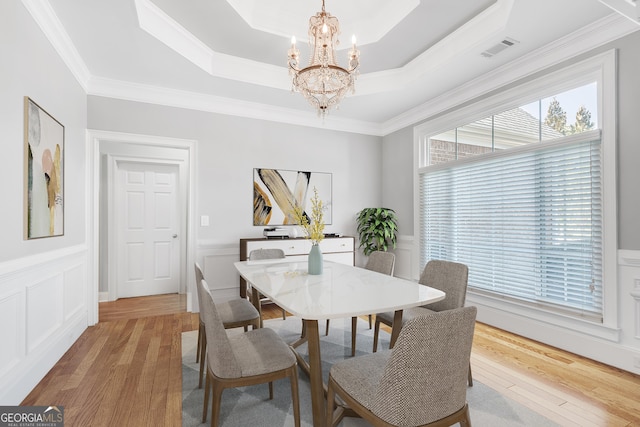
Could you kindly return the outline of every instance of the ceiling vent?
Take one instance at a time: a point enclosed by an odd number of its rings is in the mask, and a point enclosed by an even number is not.
[[[507,37],[502,41],[481,53],[481,56],[488,58],[492,57],[506,49],[514,45],[519,42],[511,38]]]

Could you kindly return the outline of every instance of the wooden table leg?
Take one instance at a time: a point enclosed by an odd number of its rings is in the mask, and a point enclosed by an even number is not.
[[[253,286],[251,286],[251,298],[253,303],[259,314],[260,329],[261,328],[263,327],[263,320],[262,316],[260,298],[258,290]]]
[[[320,350],[320,346],[318,324],[318,320],[304,320],[306,329],[306,336],[308,340],[308,346],[310,373],[309,372],[312,403],[313,423],[314,427],[325,427],[326,405],[324,391]]]
[[[397,341],[400,331],[402,328],[402,322],[403,310],[398,310],[394,312],[394,317],[392,329],[390,341],[390,349],[394,347],[396,341]]]

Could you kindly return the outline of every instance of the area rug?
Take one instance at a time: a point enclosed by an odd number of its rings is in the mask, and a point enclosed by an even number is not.
[[[224,390],[218,425],[222,427],[281,427],[294,425],[289,381],[285,379],[274,382],[274,400],[268,400],[268,388],[267,384],[235,389]],[[556,424],[522,405],[505,397],[474,379],[474,386],[468,388],[467,397],[472,425],[478,427],[558,426]],[[201,424],[204,389],[198,389],[198,377],[199,365],[195,363],[197,331],[182,333],[183,370],[182,389],[183,399],[182,420],[185,427],[210,425],[211,415],[209,406],[207,423]],[[324,322],[320,322],[321,336],[321,350],[323,365],[323,374],[326,382],[330,366],[337,361],[351,356],[351,319],[336,319],[331,321],[328,337],[324,335]],[[301,319],[288,316],[286,320],[278,319],[266,320],[264,325],[275,330],[287,342],[293,342],[299,337],[301,329]],[[302,427],[312,427],[312,410],[308,377],[300,371],[299,376],[299,386],[301,421]],[[373,331],[369,329],[366,321],[358,320],[357,355],[367,354],[371,352]],[[355,418],[345,418],[340,427],[353,427],[369,426],[368,422]],[[379,348],[388,348],[390,334],[380,333]],[[300,353],[305,354],[306,344],[298,348]],[[228,333],[243,333],[240,328]]]

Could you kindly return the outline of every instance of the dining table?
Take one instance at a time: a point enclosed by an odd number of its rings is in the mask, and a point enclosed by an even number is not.
[[[309,376],[314,427],[325,426],[326,408],[325,386],[323,381],[318,320],[346,318],[383,312],[395,312],[393,325],[401,325],[403,309],[435,302],[445,298],[445,292],[409,280],[376,272],[355,266],[332,262],[325,260],[321,274],[315,275],[308,274],[307,260],[289,260],[285,258],[275,260],[245,261],[234,262],[236,269],[251,287],[252,300],[260,313],[260,293],[288,312],[302,319],[302,334],[300,339],[290,345],[294,349],[306,341],[308,348],[308,362],[296,351],[296,356],[300,366]],[[391,338],[391,346],[395,343],[401,328],[393,327]]]

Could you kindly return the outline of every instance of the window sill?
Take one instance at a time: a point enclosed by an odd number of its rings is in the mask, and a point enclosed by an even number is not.
[[[543,326],[578,333],[612,342],[620,342],[621,331],[619,328],[569,316],[511,301],[507,301],[500,298],[477,293],[469,290],[467,294],[466,305],[474,305],[478,307],[478,320],[505,329],[509,328],[503,325],[511,325],[511,319],[515,316],[536,328]],[[521,330],[516,333],[524,334]]]

